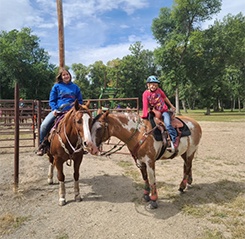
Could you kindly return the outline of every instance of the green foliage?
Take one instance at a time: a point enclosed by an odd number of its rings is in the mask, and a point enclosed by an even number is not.
[[[153,20],[152,27],[153,34],[160,45],[154,52],[157,64],[161,65],[161,80],[164,81],[164,88],[170,96],[178,90],[180,99],[193,109],[193,102],[199,103],[196,106],[207,108],[208,115],[212,106],[214,110],[222,110],[223,104],[228,104],[230,100],[239,99],[239,101],[245,101],[245,74],[244,61],[245,57],[244,50],[245,46],[244,41],[245,24],[244,18],[241,13],[234,17],[229,15],[224,18],[223,22],[217,22],[212,26],[205,30],[201,30],[199,27],[202,22],[209,19],[221,9],[221,0],[196,0],[192,1],[184,0],[175,0],[172,9],[162,8],[160,11],[159,17]]]
[[[146,78],[150,75],[157,75],[161,82],[161,86],[171,100],[176,99],[176,106],[180,99],[184,109],[207,108],[206,114],[210,114],[212,109],[217,112],[222,111],[226,108],[235,109],[235,103],[239,103],[238,107],[241,112],[245,105],[245,27],[245,18],[241,13],[235,16],[229,14],[221,21],[217,21],[211,26],[204,30],[200,29],[200,24],[211,18],[221,10],[221,0],[175,0],[172,8],[161,8],[158,17],[153,19],[152,26],[153,35],[160,46],[153,52],[145,49],[139,41],[129,46],[130,54],[120,59],[113,59],[105,64],[99,60],[89,66],[78,63],[72,65],[72,69],[75,75],[75,82],[80,88],[84,98],[97,99],[101,93],[101,89],[110,88],[117,88],[116,95],[104,95],[105,98],[114,96],[119,98],[139,97],[141,102],[141,97],[146,85]],[[20,97],[27,99],[48,99],[50,90],[54,82],[58,68],[48,63],[49,59],[48,53],[43,49],[39,47],[39,38],[31,33],[30,28],[24,28],[20,31],[0,32],[0,98],[10,99],[14,98],[14,86],[17,81],[20,86]],[[177,114],[181,111],[177,109]]]
[[[39,47],[38,38],[37,36],[31,34],[31,30],[28,28],[23,28],[21,31],[13,30],[9,32],[2,31],[0,34],[0,79],[1,83],[0,94],[0,98],[10,99],[14,97],[14,87],[16,82],[19,82],[20,92],[20,96],[27,99],[47,99],[52,84],[53,84],[55,76],[53,72],[55,66],[48,64],[49,56],[43,49]]]

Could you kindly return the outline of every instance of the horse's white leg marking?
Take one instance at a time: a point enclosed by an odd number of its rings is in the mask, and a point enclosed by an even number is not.
[[[54,168],[53,164],[50,163],[49,167],[48,176],[48,184],[53,184],[53,172]]]
[[[155,173],[154,169],[152,169],[149,165],[149,161],[151,160],[147,157],[145,157],[145,161],[147,162],[145,162],[147,167],[146,168],[147,171],[149,184],[151,185],[155,184]]]
[[[80,201],[81,201],[80,191],[79,186],[79,181],[74,181],[74,187],[75,201],[79,202]]]
[[[66,204],[65,195],[66,194],[65,189],[65,183],[61,181],[59,181],[59,197],[60,195],[59,201],[59,205],[62,206]]]

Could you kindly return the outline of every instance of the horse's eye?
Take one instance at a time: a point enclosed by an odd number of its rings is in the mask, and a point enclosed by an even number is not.
[[[80,119],[76,121],[78,124],[82,124],[82,119]]]

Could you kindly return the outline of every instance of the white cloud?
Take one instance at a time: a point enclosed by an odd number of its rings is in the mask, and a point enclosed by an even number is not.
[[[0,3],[1,8],[0,21],[0,29],[3,30],[8,31],[16,28],[20,28],[26,25],[30,25],[30,21],[31,22],[35,21],[35,17],[31,19],[28,17],[32,11],[34,11],[30,5],[28,0],[18,1],[7,1],[1,0]]]
[[[228,0],[222,0],[222,5],[221,10],[218,14],[213,16],[213,19],[205,22],[202,26],[203,29],[205,29],[207,28],[214,23],[215,20],[222,20],[225,16],[229,14],[236,15],[241,12],[245,15],[245,4],[244,0],[232,0],[234,1]]]
[[[151,34],[150,26],[153,21],[149,14],[153,7],[152,2],[147,0],[82,0],[63,0],[63,10],[65,33],[66,64],[70,66],[73,63],[81,63],[85,65],[93,64],[95,61],[102,60],[105,64],[109,61],[129,54],[129,47],[137,41],[141,42],[145,49],[153,50],[157,45]],[[9,31],[15,29],[19,30],[24,27],[30,27],[33,31],[41,40],[40,44],[51,56],[51,62],[58,65],[58,37],[56,1],[44,0],[0,0],[1,11],[0,18],[0,30]],[[221,19],[229,13],[235,15],[241,12],[245,13],[245,7],[244,0],[222,0],[222,11],[213,19]],[[162,7],[171,5],[172,0],[167,0],[162,2]],[[207,28],[214,20],[205,23]],[[160,9],[151,16],[156,17]]]
[[[131,41],[133,42],[126,42],[118,44],[110,45],[109,45],[105,47],[82,48],[75,51],[67,51],[65,55],[66,55],[66,59],[65,60],[66,64],[70,63],[69,66],[73,63],[81,63],[87,66],[94,63],[95,62],[101,60],[105,64],[109,61],[110,61],[117,58],[121,59],[125,56],[130,54],[130,53],[129,49],[130,45],[135,43],[135,41]],[[137,41],[141,41],[142,46],[146,49],[154,50],[157,46],[156,42],[152,38],[148,37],[150,38],[140,39],[134,39]],[[57,57],[56,60],[58,60]]]

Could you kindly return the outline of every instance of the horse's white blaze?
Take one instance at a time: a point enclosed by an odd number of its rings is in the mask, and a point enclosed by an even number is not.
[[[96,121],[93,126],[92,129],[91,133],[92,141],[96,146],[96,133],[97,131],[101,126],[100,122],[98,122]]]
[[[84,137],[85,141],[87,141],[92,142],[91,138],[91,134],[89,128],[89,120],[90,118],[88,114],[83,114],[83,123]]]
[[[91,132],[90,131],[89,124],[90,116],[88,114],[84,114],[83,117],[83,122],[84,138],[85,143],[86,141],[86,146],[84,145],[89,151],[90,153],[94,155],[98,153],[98,149],[95,144],[95,143],[92,142]]]

